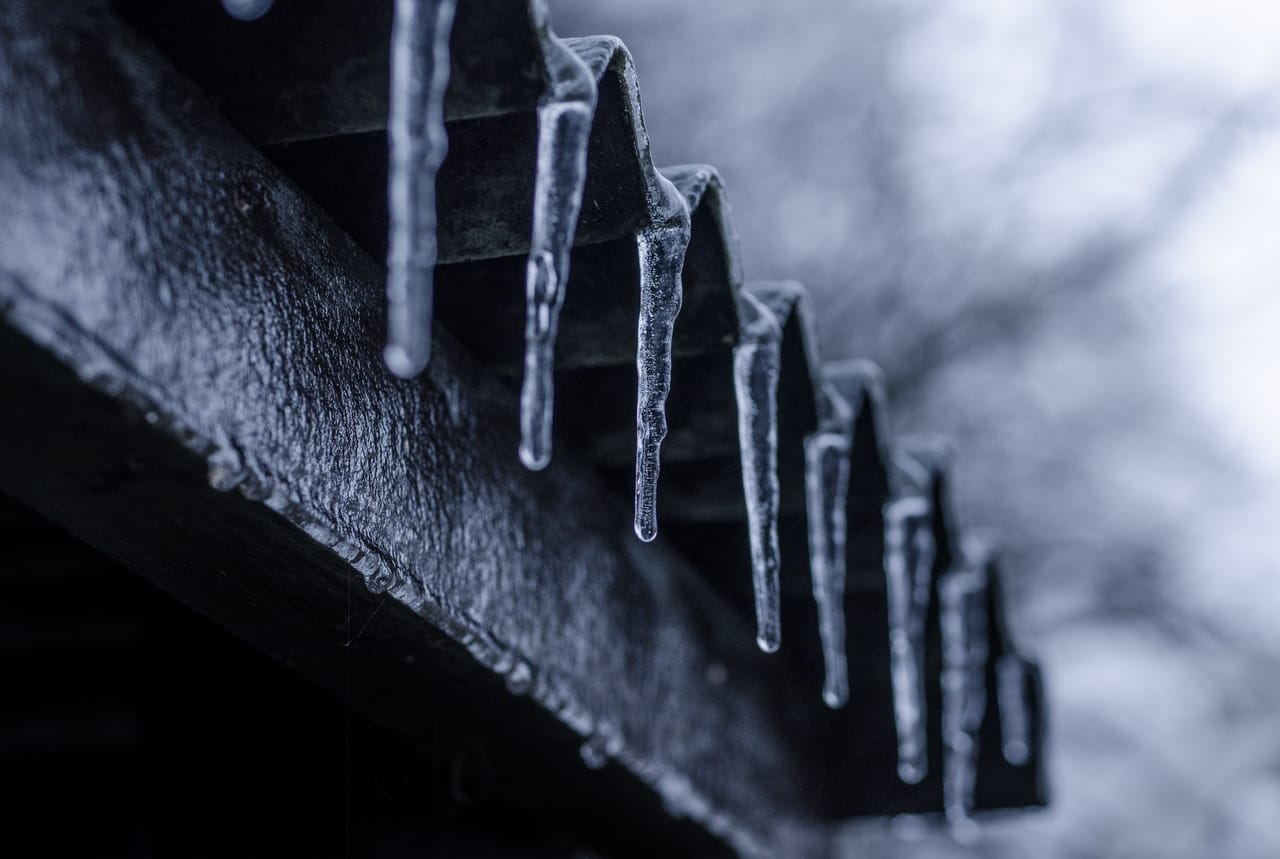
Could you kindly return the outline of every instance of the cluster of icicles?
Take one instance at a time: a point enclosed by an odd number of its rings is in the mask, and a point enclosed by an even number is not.
[[[450,68],[449,39],[456,0],[396,0],[391,56],[390,145],[387,368],[401,377],[414,377],[426,367],[431,350],[433,275],[436,258],[435,179],[448,149],[443,106]],[[531,470],[546,468],[551,457],[555,346],[587,171],[587,149],[596,105],[596,77],[579,56],[540,21],[547,87],[537,107],[538,131],[531,240],[526,269],[526,341],[520,417],[520,460]],[[656,170],[650,180],[651,223],[636,235],[641,294],[638,327],[634,529],[640,540],[652,541],[657,535],[657,485],[671,376],[673,328],[681,306],[683,257],[690,239],[690,205]],[[759,647],[769,653],[780,646],[777,438],[781,327],[771,310],[744,292],[740,298],[740,332],[733,360]],[[923,639],[935,556],[929,501],[911,493],[890,502],[885,511],[891,671],[901,779],[914,784],[926,775]],[[836,415],[806,441],[806,483],[812,575],[826,670],[823,698],[832,709],[845,705],[849,696],[843,604],[846,572],[846,496],[849,483],[853,417],[833,393]],[[985,606],[976,582],[987,573],[967,568],[950,574],[940,591],[944,656],[944,737],[949,774],[944,781],[948,817],[967,820],[971,806],[978,728],[984,706]],[[1020,671],[1008,671],[999,684],[1004,724],[1026,733],[1028,720]],[[1004,746],[1026,748],[1025,736]]]

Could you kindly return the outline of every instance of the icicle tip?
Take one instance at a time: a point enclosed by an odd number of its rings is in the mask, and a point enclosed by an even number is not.
[[[413,378],[420,374],[427,366],[429,357],[429,351],[425,351],[421,357],[415,358],[408,349],[398,344],[392,343],[385,347],[383,353],[384,362],[390,372],[399,377],[407,379]]]
[[[643,542],[651,542],[656,539],[657,533],[656,523],[644,522],[637,519],[634,524],[634,531],[637,537]]]
[[[776,631],[766,631],[757,635],[756,641],[757,645],[762,652],[770,654],[777,652],[781,645],[780,634]]]
[[[917,784],[921,782],[926,774],[926,768],[907,761],[898,763],[898,775],[900,780],[907,784]]]
[[[550,451],[535,451],[529,446],[522,442],[519,447],[519,459],[526,469],[537,472],[545,469],[549,464],[551,459]]]

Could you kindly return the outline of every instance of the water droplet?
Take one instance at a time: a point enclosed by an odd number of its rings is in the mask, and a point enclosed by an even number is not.
[[[208,472],[208,481],[211,487],[218,491],[228,492],[234,489],[244,477],[244,471],[232,471],[218,464],[211,463]]]
[[[533,674],[531,666],[522,659],[517,659],[506,676],[505,680],[508,691],[514,695],[524,695],[531,689],[533,681]]]
[[[608,762],[604,741],[598,736],[592,736],[580,745],[580,755],[584,763],[589,769],[596,770],[602,769]]]
[[[244,478],[238,485],[238,490],[241,496],[251,501],[260,502],[265,500],[271,493],[271,484],[266,478],[256,475],[251,471],[246,471]]]
[[[378,563],[376,568],[372,573],[368,573],[363,576],[366,588],[371,594],[381,594],[390,590],[397,580],[393,571],[384,564]]]

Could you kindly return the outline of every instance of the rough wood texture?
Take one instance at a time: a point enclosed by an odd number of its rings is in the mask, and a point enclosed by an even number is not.
[[[428,376],[415,383],[393,380],[380,365],[381,293],[379,269],[207,106],[200,96],[98,7],[33,1],[5,5],[0,21],[6,64],[0,75],[0,299],[4,306],[4,397],[23,404],[3,421],[3,483],[15,494],[297,669],[332,683],[332,667],[316,657],[341,644],[337,621],[349,609],[366,618],[379,606],[380,631],[365,658],[381,665],[364,704],[382,721],[419,740],[420,708],[446,708],[485,720],[533,782],[555,772],[555,791],[527,790],[527,801],[632,822],[623,828],[663,841],[672,831],[657,798],[740,850],[778,849],[821,834],[807,825],[805,765],[795,757],[773,701],[795,694],[780,667],[743,669],[752,636],[687,566],[662,545],[642,546],[628,535],[628,515],[586,472],[564,461],[536,476],[518,466],[509,396],[441,335]],[[577,759],[576,744],[594,735],[620,764],[592,773]],[[384,598],[349,584],[358,570]]]

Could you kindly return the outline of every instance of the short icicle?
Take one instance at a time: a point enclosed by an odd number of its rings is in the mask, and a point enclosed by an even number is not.
[[[927,773],[927,756],[923,664],[923,626],[927,612],[928,578],[933,558],[931,535],[928,530],[929,505],[924,498],[909,496],[890,502],[885,508],[885,568],[890,640],[890,674],[898,742],[898,773],[903,782],[914,784],[920,782]],[[919,606],[917,580],[924,573],[926,605]]]
[[[521,437],[519,452],[522,463],[531,470],[541,470],[550,463],[554,398],[554,370],[557,329],[569,274],[571,253],[584,190],[587,167],[587,151],[596,100],[596,83],[585,63],[549,32],[544,42],[550,85],[538,108],[538,136],[531,245],[527,263],[524,377],[521,394]]]
[[[674,324],[682,304],[682,270],[691,232],[689,210],[682,196],[668,180],[658,175],[657,180],[669,214],[637,233],[640,281],[640,303],[637,344],[637,435],[634,530],[641,541],[652,541],[657,536],[657,489],[660,466],[661,445],[667,433],[665,406],[671,383]]]
[[[739,444],[748,521],[758,645],[763,652],[774,653],[781,645],[780,610],[780,553],[777,529],[779,490],[777,471],[777,389],[780,372],[781,328],[773,313],[746,292],[739,296],[740,339],[733,352],[734,384],[738,414]]]
[[[431,348],[433,306],[433,276],[437,255],[435,189],[436,174],[447,153],[448,144],[444,121],[444,100],[450,71],[449,40],[457,0],[396,0],[391,40],[391,80],[388,133],[390,147],[388,200],[389,212],[387,293],[388,303],[388,339],[383,356],[392,373],[405,378],[417,375],[428,365]]]
[[[1013,766],[1025,766],[1030,760],[1030,718],[1025,690],[1025,665],[1017,655],[1007,654],[1000,658],[996,666],[997,682],[997,700],[1001,729],[1002,755]]]
[[[825,666],[823,697],[825,703],[834,710],[847,703],[849,694],[844,607],[846,571],[846,503],[850,473],[851,439],[847,431],[821,431],[807,438],[805,444],[806,469],[805,476],[811,574]]]
[[[943,801],[946,820],[955,837],[962,842],[972,841],[977,833],[977,825],[972,816],[980,730],[986,707],[985,669],[987,656],[987,624],[985,600],[985,570],[966,560],[945,576],[939,590],[943,666],[942,674]]]

